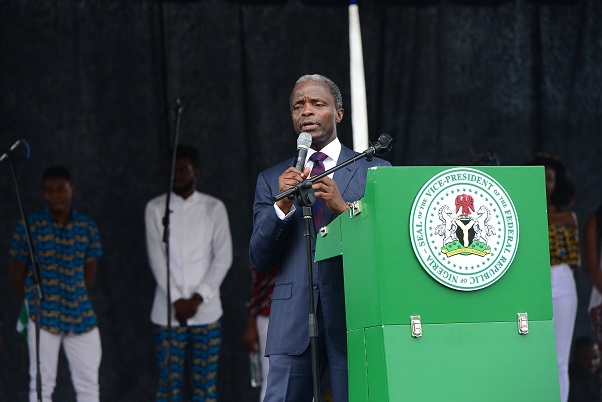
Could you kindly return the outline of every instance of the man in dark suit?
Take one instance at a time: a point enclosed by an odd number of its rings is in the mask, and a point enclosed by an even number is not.
[[[309,298],[305,230],[302,209],[286,198],[274,203],[274,196],[314,175],[317,169],[328,169],[358,154],[339,143],[336,129],[344,114],[340,91],[334,82],[320,75],[306,75],[298,79],[290,97],[290,108],[294,130],[298,134],[305,131],[311,135],[312,142],[303,172],[295,168],[293,159],[286,160],[260,173],[257,181],[254,205],[254,225],[250,245],[251,262],[259,271],[268,272],[278,265],[279,269],[273,293],[266,349],[270,364],[265,402],[310,402],[313,394],[311,352],[308,326]],[[329,369],[334,402],[346,402],[348,398],[346,327],[342,259],[338,257],[313,264],[313,283],[314,305],[319,327],[320,372]],[[335,172],[333,177],[325,177],[313,184],[318,204],[324,205],[319,211],[313,210],[313,219],[318,228],[326,225],[349,208],[347,203],[360,199],[364,194],[367,170],[371,166],[390,166],[388,162],[375,158],[370,162],[363,159]],[[315,247],[316,232],[312,231],[312,251]]]

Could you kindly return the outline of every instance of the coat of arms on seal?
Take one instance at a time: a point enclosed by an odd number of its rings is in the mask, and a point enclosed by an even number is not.
[[[444,285],[457,290],[470,291],[484,288],[492,284],[502,277],[511,264],[517,249],[519,236],[517,214],[511,199],[503,187],[492,177],[476,169],[468,168],[454,168],[443,171],[432,178],[420,189],[413,205],[410,220],[410,233],[414,251],[424,269],[435,279]]]
[[[443,238],[443,245],[441,252],[445,254],[449,257],[459,254],[475,254],[482,257],[491,252],[491,248],[487,244],[487,238],[496,234],[495,227],[489,223],[491,219],[491,211],[487,206],[483,205],[479,207],[475,215],[474,199],[471,195],[461,194],[456,196],[455,205],[456,216],[452,211],[448,205],[444,205],[439,208],[438,217],[441,222],[435,229],[435,233]],[[459,215],[456,214],[461,211]]]

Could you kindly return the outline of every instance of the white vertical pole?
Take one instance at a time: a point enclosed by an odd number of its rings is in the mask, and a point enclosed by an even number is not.
[[[367,108],[364,67],[359,12],[357,0],[350,0],[349,9],[349,33],[350,55],[351,104],[352,113],[351,117],[353,134],[353,150],[361,152],[368,148],[369,144]]]

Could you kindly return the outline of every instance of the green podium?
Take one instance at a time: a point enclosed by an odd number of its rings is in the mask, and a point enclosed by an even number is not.
[[[560,401],[552,312],[544,171],[542,167],[478,167],[474,168],[416,167],[380,167],[369,170],[364,199],[356,202],[350,213],[341,215],[318,235],[315,258],[321,260],[343,255],[346,304],[350,402],[445,401],[505,402]]]

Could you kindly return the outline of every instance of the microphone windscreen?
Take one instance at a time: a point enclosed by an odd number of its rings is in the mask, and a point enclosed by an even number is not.
[[[297,140],[297,149],[303,148],[305,149],[309,149],[309,146],[310,148],[312,142],[312,138],[310,134],[306,132],[301,132]]]
[[[383,155],[390,151],[392,146],[392,138],[389,134],[384,133],[379,136],[377,143],[381,146],[376,150],[376,155]]]

